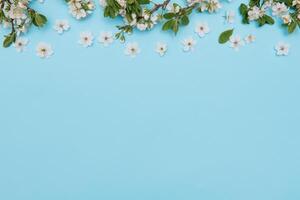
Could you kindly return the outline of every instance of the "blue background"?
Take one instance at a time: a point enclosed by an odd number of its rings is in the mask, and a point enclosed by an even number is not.
[[[86,20],[78,22],[70,17],[62,1],[48,1],[43,5],[34,5],[49,16],[49,25],[39,31],[31,30],[27,36],[31,41],[23,54],[16,53],[14,48],[0,50],[0,200],[79,200],[83,199],[128,200],[242,200],[300,200],[300,131],[299,56],[300,48],[299,31],[289,37],[278,25],[259,29],[253,24],[246,26],[240,24],[240,17],[236,18],[235,32],[243,36],[251,32],[257,36],[257,41],[253,44],[245,46],[238,52],[217,43],[218,33],[232,26],[224,25],[223,17],[225,10],[237,9],[240,2],[236,1],[230,4],[224,4],[224,9],[216,15],[198,14],[194,13],[190,25],[182,30],[177,36],[161,32],[158,27],[152,32],[133,34],[127,41],[139,41],[142,51],[134,60],[124,55],[124,45],[117,42],[106,48],[96,42],[92,48],[84,49],[77,42],[80,31],[91,30],[96,36],[100,31],[113,30],[118,22],[103,18],[99,7],[96,12]],[[35,54],[35,46],[40,40],[53,44],[55,55],[49,59],[41,60]],[[203,39],[199,39],[193,32],[196,21],[208,21],[212,32]],[[72,29],[60,37],[52,28],[55,19],[69,19]],[[198,41],[195,51],[191,53],[182,53],[180,41],[191,34]],[[290,56],[285,57],[275,57],[274,45],[282,40],[291,44]],[[156,41],[166,41],[170,46],[165,57],[161,58],[153,51]]]

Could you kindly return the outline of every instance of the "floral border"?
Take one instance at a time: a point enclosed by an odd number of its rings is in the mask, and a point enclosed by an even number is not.
[[[194,11],[201,13],[204,12],[215,13],[223,6],[219,0],[188,0],[184,6],[171,2],[171,0],[164,0],[160,3],[156,3],[151,0],[99,0],[99,4],[104,8],[104,17],[113,18],[123,18],[123,24],[117,26],[118,31],[114,35],[109,32],[102,33],[99,37],[99,41],[105,45],[111,44],[114,39],[124,42],[127,34],[130,34],[137,30],[142,31],[150,30],[158,24],[162,24],[162,31],[171,31],[176,35],[180,28],[188,25],[190,21],[190,14]],[[3,42],[3,47],[8,47],[13,44],[18,51],[22,51],[29,41],[20,36],[33,26],[42,27],[48,22],[46,16],[31,8],[30,4],[30,0],[0,0],[0,24],[9,29],[10,33],[5,36]],[[243,24],[248,24],[254,20],[260,26],[275,24],[275,18],[280,18],[282,22],[282,26],[287,29],[287,33],[293,33],[300,24],[300,0],[250,0],[248,5],[242,3],[239,8]],[[75,18],[79,20],[88,17],[95,9],[95,4],[93,0],[64,0],[68,6],[70,14]],[[245,43],[250,43],[255,40],[255,36],[250,34],[244,40],[238,36],[233,36],[234,29],[230,29],[221,33],[218,40],[221,45],[230,41],[230,46],[237,49]],[[39,57],[48,57],[54,53],[51,46],[45,43],[40,43],[37,48]],[[88,32],[84,32],[80,34],[79,43],[85,47],[91,46],[93,39],[92,33]],[[195,32],[202,38],[210,31],[206,22],[199,22],[195,28]],[[70,28],[67,20],[57,20],[54,29],[60,34],[66,31]],[[136,43],[131,43],[127,45],[125,53],[134,57],[140,51]],[[197,42],[192,38],[187,38],[182,41],[184,51],[190,51]],[[285,43],[280,43],[275,48],[278,55],[288,55],[289,45]],[[156,50],[160,55],[164,55],[168,46],[160,41],[157,45]],[[226,12],[225,18],[228,23],[232,23],[235,14],[232,12]],[[43,0],[39,0],[42,4]]]

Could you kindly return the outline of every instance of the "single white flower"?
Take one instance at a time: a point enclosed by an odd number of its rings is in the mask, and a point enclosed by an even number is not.
[[[178,13],[180,11],[180,7],[176,4],[168,4],[166,8],[169,12],[176,13]]]
[[[56,22],[53,28],[60,34],[61,34],[65,31],[68,31],[70,27],[68,20],[56,20]]]
[[[253,8],[252,6],[250,10],[249,8],[248,14],[248,18],[250,21],[259,19],[260,17],[264,16],[265,12],[265,10],[260,8],[256,6],[253,6]]]
[[[156,49],[155,50],[160,56],[164,56],[167,50],[167,44],[162,42],[158,42],[156,45]]]
[[[128,43],[126,46],[125,51],[124,53],[129,56],[134,57],[138,54],[140,53],[140,49],[138,43],[136,42],[131,42],[133,43]]]
[[[107,5],[107,0],[99,0],[99,3],[101,7],[105,8]]]
[[[245,41],[245,42],[249,44],[249,43],[253,43],[256,39],[256,37],[252,34],[247,35],[244,39]]]
[[[145,31],[147,29],[147,25],[144,23],[137,23],[137,29],[141,31]]]
[[[281,16],[287,13],[288,11],[288,7],[284,4],[286,3],[280,3],[279,2],[275,3],[272,7],[272,15],[277,16]]]
[[[234,23],[235,17],[235,12],[233,11],[226,11],[225,16],[224,15],[225,21],[226,23],[230,23],[230,24]]]
[[[93,40],[94,38],[91,32],[87,31],[85,32],[81,32],[80,34],[80,38],[78,42],[80,44],[84,47],[88,47],[92,45],[93,44]]]
[[[207,23],[205,22],[199,22],[196,26],[194,31],[198,34],[199,37],[204,37],[208,32],[209,34],[210,30]]]
[[[275,46],[276,54],[276,55],[281,56],[287,56],[289,53],[290,45],[286,43],[282,42],[277,42],[279,43]]]
[[[87,12],[83,9],[80,7],[81,8],[74,7],[76,6],[72,7],[71,5],[70,10],[71,8],[70,12],[72,15],[74,17],[78,20],[82,18],[85,18],[87,16]]]
[[[183,48],[183,51],[187,52],[190,51],[194,50],[194,47],[196,44],[197,43],[196,40],[195,40],[191,37],[187,38],[182,41]]]
[[[142,15],[145,20],[149,20],[150,17],[149,13],[147,13],[143,11],[143,14]]]
[[[290,15],[288,14],[284,14],[286,15],[281,16],[281,20],[282,19],[284,24],[290,24],[292,21],[292,19]]]
[[[17,38],[14,44],[14,48],[15,47],[17,52],[22,52],[25,48],[28,43],[28,39],[19,37],[20,38]]]
[[[206,5],[206,9],[207,9],[209,13],[216,12],[221,8],[221,4],[220,4],[219,0],[207,0]]]
[[[52,49],[51,45],[43,42],[41,42],[37,45],[36,50],[36,52],[39,57],[42,58],[47,58],[49,57],[54,53]]]
[[[104,46],[108,46],[110,44],[114,41],[113,34],[110,32],[101,32],[99,38],[98,36],[98,41],[104,45]]]
[[[293,0],[292,5],[293,6],[295,6],[300,5],[300,0]]]
[[[268,0],[264,2],[262,6],[263,9],[267,9],[272,7],[273,3],[273,0]]]
[[[230,47],[237,51],[238,51],[240,47],[244,45],[244,43],[240,36],[231,36],[230,39]]]

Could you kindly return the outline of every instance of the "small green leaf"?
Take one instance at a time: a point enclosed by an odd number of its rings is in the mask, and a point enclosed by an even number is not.
[[[288,26],[288,33],[293,33],[295,30],[297,26],[297,23],[294,21],[292,21]]]
[[[185,14],[181,19],[181,24],[185,26],[189,24],[189,19]]]
[[[226,43],[230,38],[232,36],[234,29],[231,29],[227,30],[221,33],[218,40],[219,43],[222,44]]]
[[[149,4],[150,2],[150,0],[138,0],[139,4]]]
[[[266,21],[264,17],[259,17],[261,18],[257,19],[258,24],[260,27],[266,24]]]
[[[246,13],[247,15],[248,9],[248,8],[245,4],[241,4],[239,8],[240,13],[244,16]]]
[[[175,20],[170,20],[166,22],[165,22],[162,28],[162,30],[164,30],[165,31],[173,28],[173,24],[175,23]]]
[[[162,16],[166,19],[172,19],[175,15],[175,13],[167,13]]]
[[[36,26],[41,27],[45,25],[47,21],[47,19],[44,15],[37,13],[35,13],[34,20],[35,23],[34,23]]]
[[[266,23],[270,25],[273,25],[275,22],[273,18],[267,15],[264,15],[263,17]]]
[[[177,34],[179,28],[178,21],[174,21],[174,23],[172,29],[175,34]]]
[[[259,8],[260,4],[260,0],[250,0],[249,5],[249,6],[253,7],[254,6],[258,6]]]
[[[5,36],[5,38],[3,42],[3,47],[6,48],[10,46],[14,41],[15,43],[16,37],[16,33],[14,32],[10,33],[9,35]]]

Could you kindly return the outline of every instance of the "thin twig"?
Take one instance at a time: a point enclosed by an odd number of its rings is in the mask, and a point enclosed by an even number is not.
[[[161,8],[164,9],[165,9],[168,4],[169,4],[170,0],[165,0],[163,3],[159,4],[155,4],[155,6],[150,10],[150,14],[152,14],[156,11]]]

